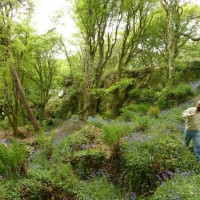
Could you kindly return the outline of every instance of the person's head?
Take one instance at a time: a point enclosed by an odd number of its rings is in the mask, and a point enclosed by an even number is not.
[[[196,108],[199,113],[200,111],[200,101],[197,101]]]

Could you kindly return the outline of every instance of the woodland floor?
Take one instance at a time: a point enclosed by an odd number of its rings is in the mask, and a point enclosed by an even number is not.
[[[54,128],[49,127],[49,131],[45,131],[45,135],[46,134],[54,132],[55,134],[55,142],[62,139],[62,138],[79,130],[84,126],[84,122],[77,120],[70,119],[64,121],[58,126]],[[0,128],[0,144],[3,144],[7,146],[10,142],[11,140],[15,138],[12,133],[12,129],[7,129],[7,130]],[[34,134],[30,134],[30,136],[24,138],[20,138],[16,139],[20,141],[20,143],[25,143],[31,146],[35,141],[37,137],[38,136]]]

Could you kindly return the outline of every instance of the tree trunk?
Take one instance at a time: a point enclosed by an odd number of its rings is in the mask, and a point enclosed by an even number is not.
[[[120,94],[120,90],[119,88],[114,92],[113,99],[111,107],[111,114],[112,118],[116,118],[118,115],[119,108]],[[122,58],[120,58],[118,65],[118,70],[116,75],[116,79],[115,83],[119,82],[121,80],[122,68]]]
[[[119,114],[119,109],[122,108],[123,105],[126,100],[127,88],[123,88],[119,89],[115,92],[112,103],[111,110],[111,114],[112,118],[116,118]]]
[[[116,93],[114,95],[111,108],[111,114],[112,118],[116,118],[118,115],[118,111],[119,107],[118,103],[119,105],[119,98],[118,100],[119,91],[116,91]]]
[[[88,117],[92,114],[91,111],[91,92],[88,88],[84,86],[82,91],[80,95],[83,97],[83,101],[80,113],[79,112],[79,116],[80,120],[86,121]]]
[[[171,86],[172,85],[173,77],[173,30],[172,19],[173,16],[172,5],[171,1],[169,6],[168,21],[168,26],[167,30],[168,36],[168,48],[167,46],[168,50],[168,82]]]
[[[11,73],[15,84],[16,89],[18,92],[19,98],[21,102],[25,108],[28,114],[29,119],[31,122],[36,132],[39,132],[40,130],[40,126],[34,114],[33,113],[33,112],[25,96],[25,93],[18,76],[17,72],[13,66],[10,66]]]
[[[13,105],[8,92],[8,84],[6,79],[6,75],[7,74],[3,73],[2,79],[4,83],[4,88],[3,92],[5,97],[4,107],[4,111],[12,128],[13,131],[13,135],[16,137],[18,137],[18,106],[18,95],[16,89],[14,89],[14,105]]]
[[[166,46],[167,53],[168,77],[168,84],[171,85],[172,85],[173,79],[173,71],[174,65],[173,67],[174,49],[173,39],[174,35],[173,20],[173,0],[168,0],[170,1],[164,0],[162,3],[162,4],[167,16],[166,15],[167,19],[166,36],[166,40],[167,48]]]

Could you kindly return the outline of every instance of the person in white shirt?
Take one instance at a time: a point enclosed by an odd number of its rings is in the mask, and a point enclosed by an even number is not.
[[[198,161],[200,161],[200,101],[198,101],[196,105],[196,107],[192,107],[185,110],[182,115],[185,119],[186,118],[185,126],[184,137],[184,141],[183,139],[184,146],[188,147],[191,140],[192,138],[194,142],[194,152],[196,155]]]

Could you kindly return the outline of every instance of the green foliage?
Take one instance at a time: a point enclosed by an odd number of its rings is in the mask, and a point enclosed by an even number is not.
[[[144,103],[148,102],[149,103],[153,103],[154,101],[155,90],[152,88],[142,88],[136,87],[138,88],[133,88],[133,89],[129,91],[129,98],[130,98],[137,102],[138,103]]]
[[[119,189],[117,188],[106,179],[106,177],[102,177],[102,178],[91,179],[90,181],[82,182],[78,185],[77,192],[77,199],[80,200],[92,199],[97,200],[103,199],[116,200],[123,200],[126,198],[123,198],[119,191]]]
[[[137,131],[143,131],[148,130],[149,126],[150,127],[152,119],[147,116],[134,115],[132,118],[132,119],[135,124],[134,124],[136,132]]]
[[[63,99],[58,107],[55,109],[54,114],[54,115],[56,118],[65,119],[71,115],[72,114],[76,114],[78,110],[78,93],[77,89],[73,88],[70,88],[69,90],[66,98],[63,98]]]
[[[74,172],[82,179],[87,179],[93,175],[96,172],[100,171],[104,166],[107,160],[107,155],[105,151],[101,148],[88,148],[88,149],[80,151],[75,152],[71,157],[70,159],[70,163],[72,164]]]
[[[101,131],[97,128],[89,126],[85,126],[81,131],[74,133],[70,135],[66,138],[62,139],[59,144],[55,147],[54,148],[54,156],[52,157],[58,157],[62,160],[66,162],[70,162],[73,168],[75,174],[79,176],[79,178],[85,178],[83,179],[90,177],[94,171],[97,171],[103,167],[107,159],[107,153],[105,149],[106,147],[98,141],[98,132],[100,132]]]
[[[106,92],[106,94],[108,94],[112,93],[117,90],[119,89],[128,87],[128,86],[133,84],[133,79],[131,78],[124,78],[122,79],[118,82],[107,89],[105,90]]]
[[[122,152],[121,169],[121,173],[119,177],[120,183],[125,191],[134,191],[138,193],[148,193],[156,188],[161,182],[165,181],[171,177],[173,173],[177,172],[186,171],[193,169],[193,170],[197,169],[195,156],[189,151],[183,148],[181,144],[174,138],[168,135],[160,135],[159,137],[142,141],[138,140],[131,143],[124,144]]]
[[[139,104],[131,104],[125,107],[125,109],[126,109],[133,112],[141,113],[145,114],[146,113],[148,109],[147,105],[141,103]],[[122,110],[123,112],[123,109]]]
[[[133,79],[131,78],[122,78],[121,80],[116,83],[112,85],[108,88],[104,89],[98,89],[96,88],[92,90],[93,95],[103,96],[104,95],[112,94],[119,90],[123,88],[127,88],[129,86],[133,84]]]
[[[134,124],[134,130],[137,131],[144,131],[148,129],[151,123],[151,118],[146,114],[150,114],[148,108],[148,106],[144,104],[131,104],[127,106],[126,106],[121,109],[120,108],[121,114],[120,119],[129,120],[133,122]],[[159,110],[156,110],[154,114],[151,114],[155,116],[158,115]]]
[[[29,176],[27,178],[15,179],[5,181],[0,184],[0,199],[6,199],[10,200],[15,199],[31,199],[35,200],[52,199],[56,198],[57,199],[62,199],[66,197],[69,197],[74,195],[72,191],[77,182],[76,177],[73,175],[70,164],[65,164],[58,162],[57,164],[53,163],[49,163],[44,159],[42,158],[37,160],[38,162],[37,164],[36,159],[34,165],[31,165],[28,171]]]
[[[161,111],[159,107],[155,106],[151,106],[148,110],[148,114],[151,116],[152,116],[156,118],[158,118],[159,115]]]
[[[31,166],[29,168],[28,173],[30,177],[29,178],[37,181],[40,182],[49,187],[49,189],[47,188],[46,187],[47,193],[50,188],[51,188],[56,191],[64,191],[68,192],[72,190],[77,181],[76,177],[73,172],[71,165],[68,163],[64,163],[58,160],[58,159],[53,161],[55,162],[45,160],[44,158],[36,158],[34,159],[35,163]],[[42,189],[42,187],[40,188],[37,189]],[[38,155],[41,156],[41,155],[42,154]]]
[[[200,191],[200,175],[198,174],[194,174],[193,170],[186,172],[179,174],[178,174],[164,184],[163,184],[159,187],[158,188],[153,196],[145,199],[154,200],[161,200],[159,199],[168,200],[170,199],[175,200],[175,199],[190,200],[199,199]]]
[[[56,97],[52,98],[54,99],[49,100],[49,101],[46,106],[45,111],[45,117],[48,118],[53,118],[54,116],[55,110],[59,109],[60,105],[62,104],[62,100],[60,98]]]
[[[160,92],[159,91],[156,95],[156,102],[155,102],[159,107],[163,109],[165,108],[169,108],[177,105],[186,101],[190,99],[194,96],[194,94],[191,89],[190,85],[186,84],[181,84],[176,86],[175,86],[171,88],[167,87]]]
[[[139,116],[147,113],[148,109],[148,106],[144,104],[140,103],[142,104],[130,104],[126,106],[125,106],[122,108],[120,110],[121,115],[120,116],[121,119],[129,120],[133,120],[135,115],[139,115]]]
[[[45,192],[42,188],[46,186],[44,185],[42,185],[41,182],[37,182],[37,180],[23,178],[21,179],[15,179],[9,180],[5,182],[2,182],[0,186],[0,197],[1,199],[14,200],[26,199],[39,200],[45,199]]]
[[[28,153],[26,148],[24,145],[20,145],[19,142],[15,141],[13,141],[12,144],[11,144],[7,147],[2,144],[0,144],[0,174],[1,176],[6,178],[18,175],[18,176],[22,173],[26,173],[25,171],[21,171],[21,169],[20,169],[25,162],[26,161],[27,153]]]
[[[5,130],[9,130],[11,128],[9,122],[8,117],[6,117],[1,121],[0,122],[0,127]]]
[[[91,144],[91,140],[95,138],[94,136],[91,137],[89,136],[94,134],[90,128],[88,127],[84,127],[83,129],[75,133],[71,134],[67,137],[62,139],[57,146],[57,148],[55,148],[55,152],[56,150],[60,156],[69,157],[75,152],[80,149],[82,144]]]
[[[106,144],[111,147],[113,147],[119,143],[121,138],[127,135],[133,129],[132,125],[128,125],[127,123],[119,122],[109,122],[111,123],[104,124],[102,127],[103,135],[102,133],[102,138],[105,143]]]
[[[50,159],[52,157],[53,153],[53,142],[56,136],[55,132],[51,132],[53,133],[47,134],[49,135],[42,133],[38,136],[37,141],[40,146],[40,150],[42,154],[47,158],[45,159]]]

